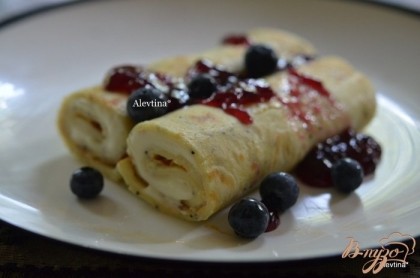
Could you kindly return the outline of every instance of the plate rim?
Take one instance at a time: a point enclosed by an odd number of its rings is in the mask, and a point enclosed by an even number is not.
[[[11,26],[24,20],[26,20],[32,17],[41,15],[48,12],[52,12],[62,8],[73,6],[73,5],[84,4],[91,2],[110,1],[108,0],[71,0],[67,2],[45,4],[40,6],[26,11],[20,12],[14,15],[7,17],[0,21],[0,32],[7,27]],[[386,8],[390,10],[401,12],[415,17],[420,19],[420,10],[413,9],[407,6],[399,5],[395,2],[381,2],[373,0],[340,0],[343,1],[358,3],[360,5],[367,5]],[[335,1],[333,0],[322,0],[325,1]]]

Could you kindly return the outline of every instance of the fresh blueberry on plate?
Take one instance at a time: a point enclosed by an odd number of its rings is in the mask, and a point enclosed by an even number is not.
[[[70,187],[72,192],[77,196],[82,199],[90,199],[94,198],[102,191],[104,184],[104,179],[102,174],[97,170],[91,167],[83,167],[78,169],[72,174],[70,182]]]
[[[264,233],[267,228],[269,221],[269,212],[265,205],[260,201],[254,198],[247,197],[234,204],[231,208],[228,215],[228,221],[230,225],[238,236],[251,239],[255,238]]]
[[[263,203],[267,205],[271,209],[281,213],[285,211],[294,205],[297,201],[299,194],[300,190],[294,177],[288,173],[282,172],[277,172],[267,175],[263,180],[260,185],[259,189],[262,200]]]
[[[358,188],[362,184],[364,176],[363,170],[359,162],[353,159],[349,158],[343,158],[334,163],[331,169],[331,176],[333,184],[338,191],[345,193],[350,193]]]

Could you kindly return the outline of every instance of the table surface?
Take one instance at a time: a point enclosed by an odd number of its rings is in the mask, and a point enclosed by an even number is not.
[[[274,263],[223,264],[222,266],[214,263],[199,263],[168,261],[121,255],[83,248],[40,236],[13,226],[0,220],[0,277],[94,277],[112,277],[119,276],[123,277],[162,276],[189,276],[212,277],[218,275],[240,276],[293,277],[362,277],[361,268],[364,263],[363,258],[344,261],[340,256],[308,260]],[[53,6],[71,3],[76,0],[0,0],[0,25],[4,28],[16,21],[22,20],[30,14]],[[420,251],[418,247],[415,254],[409,256],[407,269],[386,269],[374,277],[420,277]],[[377,2],[393,5],[403,9],[420,11],[420,0],[382,0]]]

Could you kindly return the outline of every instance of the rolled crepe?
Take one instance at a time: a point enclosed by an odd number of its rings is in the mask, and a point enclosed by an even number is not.
[[[58,128],[64,142],[71,152],[85,164],[99,169],[109,179],[119,182],[122,178],[116,168],[116,163],[126,155],[126,139],[134,124],[127,115],[126,110],[127,95],[117,93],[107,92],[102,86],[95,86],[69,95],[62,103],[58,117]],[[247,47],[243,45],[238,46],[225,45],[202,53],[196,54],[172,57],[155,63],[149,66],[148,70],[163,73],[175,77],[183,77],[190,66],[200,59],[205,59],[224,66],[228,70],[235,72],[243,67],[243,56]],[[298,55],[315,55],[315,49],[310,43],[299,37],[285,31],[265,28],[267,29],[255,29],[248,32],[247,36],[252,43],[262,43],[271,46],[279,56],[289,60]]]
[[[134,124],[127,115],[126,110],[127,95],[106,92],[99,86],[98,86],[76,92],[66,97],[61,106],[58,116],[58,129],[64,142],[71,152],[75,156],[87,165],[94,167],[110,179],[117,182],[121,181],[121,177],[116,168],[116,163],[125,156],[126,150],[126,139]]]
[[[299,97],[299,111],[308,112],[303,121],[302,114],[298,115],[291,104],[294,100],[288,89],[293,76],[285,72],[276,74],[267,79],[278,95],[269,102],[249,106],[246,111],[253,117],[253,123],[249,125],[242,124],[238,119],[225,113],[222,109],[201,105],[194,105],[137,125],[131,131],[127,140],[127,157],[118,163],[118,169],[129,189],[150,204],[163,212],[188,220],[197,221],[205,220],[221,209],[255,188],[267,174],[277,171],[289,171],[301,160],[314,144],[351,126],[357,129],[363,128],[374,115],[376,104],[374,91],[368,79],[343,60],[336,57],[327,57],[309,63],[299,68],[297,72],[320,80],[330,93],[330,98],[312,91]]]

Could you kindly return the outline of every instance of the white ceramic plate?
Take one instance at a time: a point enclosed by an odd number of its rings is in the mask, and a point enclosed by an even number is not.
[[[420,98],[419,64],[420,22],[418,17],[381,7],[350,1],[327,1],[299,0],[262,2],[258,1],[204,1],[183,0],[179,1],[118,1],[90,2],[61,9],[31,17],[0,30],[0,218],[28,230],[56,239],[101,250],[157,258],[203,261],[278,261],[341,254],[347,243],[347,237],[355,237],[363,247],[376,246],[381,238],[393,232],[400,232],[416,236],[420,235],[420,190],[420,161],[417,156],[420,152],[419,112]],[[367,130],[382,144],[384,151],[383,160],[374,178],[368,181],[354,194],[346,198],[341,198],[333,192],[325,192],[304,187],[298,203],[293,209],[282,216],[282,225],[276,230],[250,242],[237,239],[228,226],[225,210],[205,224],[186,223],[160,214],[138,200],[123,188],[107,182],[101,197],[91,202],[81,202],[70,193],[68,184],[70,175],[79,165],[69,154],[58,137],[55,127],[57,108],[65,94],[81,88],[99,83],[108,69],[114,65],[129,62],[146,64],[165,56],[202,50],[217,44],[222,36],[231,32],[238,32],[259,26],[271,26],[290,30],[312,41],[322,54],[335,54],[343,56],[371,77],[378,90],[379,111],[377,116]]]

